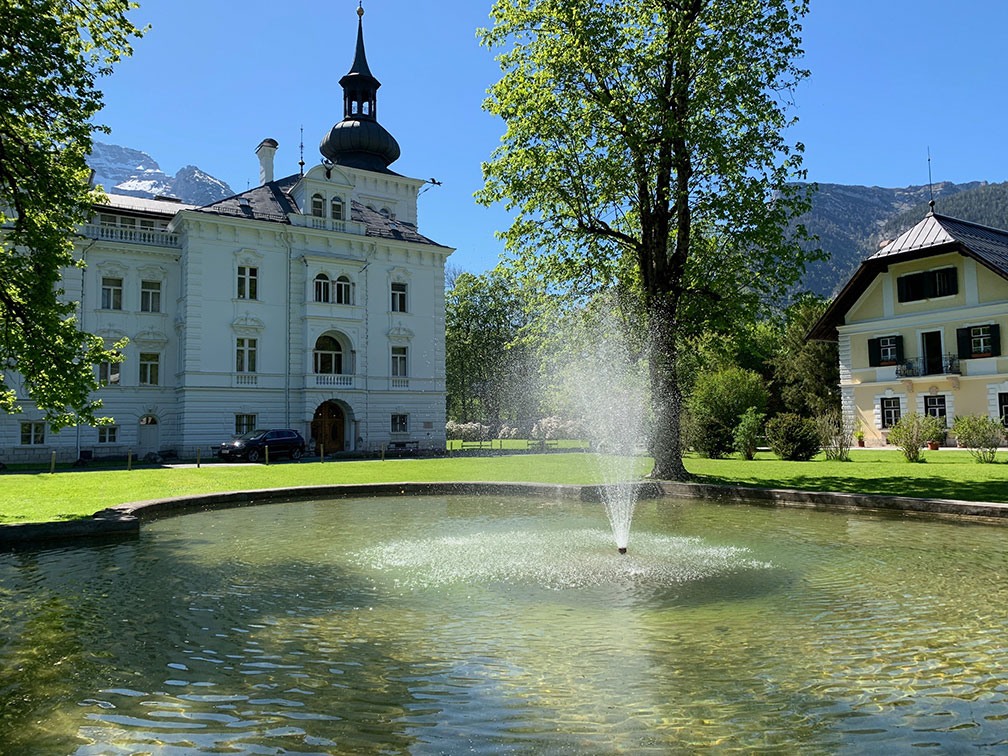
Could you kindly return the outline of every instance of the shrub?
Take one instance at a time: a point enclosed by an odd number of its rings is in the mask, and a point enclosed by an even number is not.
[[[782,459],[793,461],[808,461],[819,451],[820,443],[819,433],[814,421],[792,413],[784,413],[773,418],[767,423],[766,430],[767,440],[773,452]]]
[[[742,416],[734,432],[734,449],[747,460],[753,460],[756,451],[757,440],[762,430],[765,417],[764,413],[757,411],[754,407],[750,407]]]
[[[753,407],[757,412],[764,412],[768,401],[768,393],[762,378],[754,372],[735,367],[731,367],[712,372],[701,373],[697,378],[687,404],[690,421],[689,435],[693,448],[702,455],[713,458],[723,457],[732,450],[734,443],[734,432],[746,411]]]
[[[956,417],[951,430],[961,445],[967,447],[978,463],[994,463],[997,448],[1005,441],[1005,433],[1003,425],[996,420],[986,416],[972,415]]]
[[[943,423],[936,417],[928,415],[924,417],[915,411],[902,416],[890,430],[888,440],[901,448],[908,462],[921,462],[921,448],[929,441],[939,440],[944,437],[945,431]]]
[[[446,422],[446,438],[450,440],[476,441],[489,439],[490,427],[476,422],[468,423],[460,423],[453,421]]]
[[[827,460],[836,461],[850,461],[849,452],[856,434],[853,419],[839,411],[824,413],[816,418],[815,422],[818,430],[821,447]],[[862,440],[864,434],[861,430]]]

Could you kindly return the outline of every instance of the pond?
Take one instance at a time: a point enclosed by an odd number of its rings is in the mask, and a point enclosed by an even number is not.
[[[0,553],[0,752],[41,754],[338,753],[664,753],[707,748],[834,753],[996,750],[1008,743],[1008,643],[1008,555],[1003,527],[903,518],[658,500],[639,503],[626,557],[617,555],[601,505],[529,499],[460,496],[381,498],[281,504],[194,514],[148,523],[134,541]]]

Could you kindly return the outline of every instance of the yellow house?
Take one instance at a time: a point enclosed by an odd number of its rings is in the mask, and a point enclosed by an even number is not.
[[[1008,232],[935,214],[933,210],[917,225],[866,259],[811,331],[810,339],[838,341],[842,404],[845,415],[859,421],[868,446],[885,444],[889,428],[904,414],[913,411],[943,418],[950,427],[956,415],[981,414],[1008,422],[1008,357],[1002,357],[1001,329],[1008,329]]]

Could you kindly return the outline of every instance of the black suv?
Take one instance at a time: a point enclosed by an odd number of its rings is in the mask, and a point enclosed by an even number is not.
[[[215,452],[221,459],[234,459],[243,458],[250,462],[256,462],[265,456],[265,451],[268,447],[270,456],[287,455],[294,460],[300,459],[305,451],[305,441],[298,431],[290,429],[268,429],[251,431],[221,445]]]

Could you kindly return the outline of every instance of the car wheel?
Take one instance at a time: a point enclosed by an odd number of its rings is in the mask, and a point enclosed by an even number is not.
[[[258,449],[249,450],[246,456],[248,462],[254,463],[259,461],[260,455]]]
[[[294,448],[291,452],[290,456],[292,460],[299,460],[303,454],[303,450],[300,448]]]

